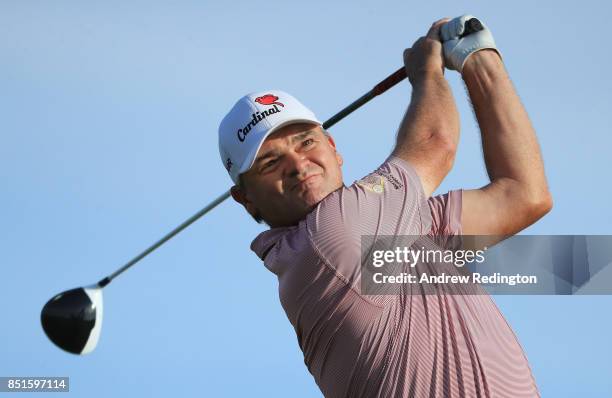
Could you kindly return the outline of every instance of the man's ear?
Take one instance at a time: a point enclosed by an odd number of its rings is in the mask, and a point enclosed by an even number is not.
[[[335,142],[333,139],[333,137],[328,133],[327,132],[326,137],[327,139],[329,144],[334,148],[336,157],[338,162],[339,166],[342,166],[343,164],[343,159],[339,152],[337,150]]]
[[[245,207],[245,208],[250,215],[257,219],[258,215],[258,212],[256,208],[253,203],[249,200],[247,195],[244,189],[237,185],[234,185],[230,190],[231,195],[234,200]]]
[[[239,186],[235,185],[231,187],[230,192],[233,199],[240,204],[241,204],[246,207],[247,198],[245,193]]]

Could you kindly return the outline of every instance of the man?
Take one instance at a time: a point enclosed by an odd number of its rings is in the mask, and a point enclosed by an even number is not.
[[[278,278],[280,301],[296,332],[308,368],[326,397],[529,397],[539,395],[523,351],[499,310],[488,295],[367,295],[360,292],[361,237],[365,235],[512,235],[533,223],[549,211],[552,206],[535,133],[507,75],[489,29],[460,38],[467,15],[452,20],[444,19],[435,22],[427,34],[404,52],[404,63],[412,88],[412,99],[398,130],[396,145],[390,157],[374,172],[347,188],[343,183],[341,169],[343,161],[334,142],[313,113],[288,94],[275,90],[244,96],[220,124],[220,152],[224,164],[235,184],[230,193],[256,220],[264,221],[272,228],[258,236],[250,246]],[[484,156],[491,183],[479,189],[454,191],[430,198],[452,167],[458,140],[459,120],[455,103],[444,75],[444,66],[462,73],[482,134]]]

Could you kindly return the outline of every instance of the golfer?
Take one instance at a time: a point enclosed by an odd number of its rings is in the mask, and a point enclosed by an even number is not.
[[[286,92],[272,90],[249,94],[239,100],[220,124],[219,140],[221,158],[234,184],[230,194],[256,219],[271,226],[251,243],[251,247],[268,269],[278,276],[280,301],[296,332],[306,365],[325,397],[533,397],[539,394],[525,355],[511,328],[488,295],[365,295],[360,290],[362,235],[512,235],[534,223],[551,209],[552,203],[534,130],[508,76],[489,28],[461,38],[468,14],[457,18],[438,20],[403,56],[407,75],[412,86],[412,99],[398,129],[395,146],[389,157],[370,174],[349,186],[343,184],[342,169],[343,159],[333,139],[312,112]],[[459,71],[465,83],[481,130],[484,158],[491,183],[479,189],[458,190],[430,197],[453,166],[459,135],[459,116],[449,85],[444,76],[444,68]],[[381,132],[359,132],[364,141],[373,133],[380,138]]]

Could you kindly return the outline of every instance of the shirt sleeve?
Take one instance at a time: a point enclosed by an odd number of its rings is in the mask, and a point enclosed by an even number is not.
[[[384,235],[427,235],[431,229],[431,211],[419,177],[414,169],[408,162],[396,157],[390,157],[377,169],[349,186],[341,188],[325,198],[307,218],[307,225],[310,238],[320,257],[340,275],[350,281],[354,281],[358,275],[361,262],[361,243],[364,236],[376,237]]]
[[[428,204],[430,209],[432,223],[431,226],[430,234],[435,235],[448,235],[450,236],[461,235],[461,223],[462,201],[462,190],[453,190],[445,194],[433,197],[428,200]]]

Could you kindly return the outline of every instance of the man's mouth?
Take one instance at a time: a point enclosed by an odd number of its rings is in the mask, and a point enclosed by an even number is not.
[[[295,190],[299,188],[307,186],[313,179],[320,176],[319,174],[313,174],[300,181],[293,186],[291,190]]]

